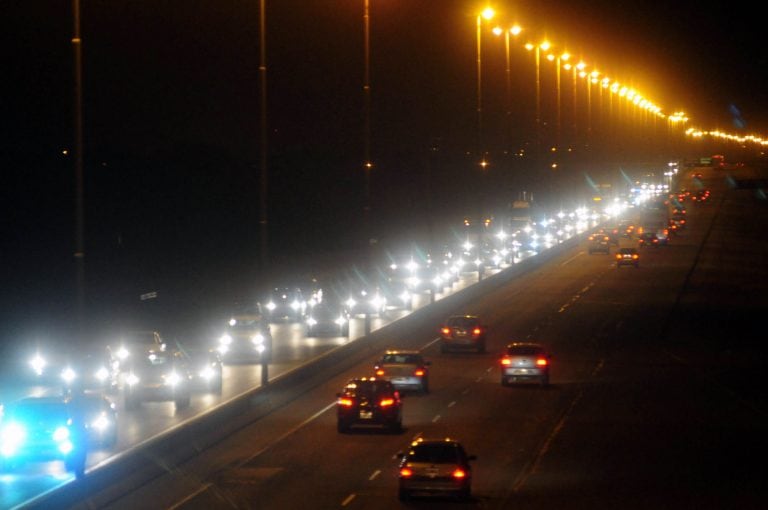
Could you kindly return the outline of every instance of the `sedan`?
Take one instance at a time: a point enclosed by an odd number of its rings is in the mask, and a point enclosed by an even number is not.
[[[425,394],[429,392],[429,367],[431,362],[424,359],[423,355],[418,350],[387,350],[375,364],[374,369],[376,377],[390,381],[398,391],[414,390]]]
[[[658,247],[660,244],[659,238],[655,232],[643,232],[638,239],[638,246],[642,248],[647,246]]]
[[[479,353],[484,353],[486,349],[486,338],[487,328],[478,316],[470,315],[454,315],[449,317],[440,328],[440,346],[441,352],[445,353],[452,350],[467,349],[474,350]]]
[[[541,344],[530,342],[514,342],[507,345],[505,352],[500,359],[501,377],[501,385],[506,386],[518,382],[534,381],[544,386],[549,385],[550,367],[551,356]]]
[[[111,447],[116,444],[118,437],[117,408],[115,403],[104,395],[96,393],[72,393],[67,402],[83,420],[87,433],[89,447]]]
[[[349,431],[352,426],[369,427],[379,427],[396,433],[402,431],[402,402],[399,393],[391,382],[375,377],[361,377],[349,380],[342,391],[337,394],[337,430],[341,433]]]
[[[639,254],[636,248],[620,248],[616,254],[616,264],[617,268],[626,265],[630,265],[639,268]]]
[[[450,438],[442,438],[430,439],[419,438],[409,445],[408,452],[398,452],[397,456],[400,460],[398,475],[398,496],[401,501],[406,501],[415,496],[454,496],[461,499],[467,499],[471,496],[472,470],[470,462],[476,460],[476,456],[468,454],[460,442]]]

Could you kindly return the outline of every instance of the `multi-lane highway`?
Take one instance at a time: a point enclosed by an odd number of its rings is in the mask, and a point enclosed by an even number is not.
[[[390,508],[398,506],[396,453],[418,436],[455,436],[476,456],[472,499],[460,507],[497,508],[759,508],[766,494],[760,471],[753,462],[763,450],[766,409],[756,388],[765,350],[745,337],[764,320],[758,313],[765,310],[765,207],[752,190],[735,188],[722,172],[706,168],[703,180],[713,193],[708,202],[688,204],[689,226],[666,247],[642,249],[640,268],[614,266],[612,255],[589,254],[583,241],[567,245],[526,272],[511,277],[502,273],[388,324],[375,324],[375,331],[365,338],[353,330],[352,341],[303,342],[299,358],[280,360],[271,371],[275,378],[295,372],[290,384],[254,391],[260,380],[259,366],[226,367],[224,403],[247,391],[251,409],[266,408],[220,434],[207,428],[199,437],[176,433],[185,442],[173,448],[146,448],[140,455],[93,454],[87,479],[73,484],[66,474],[26,477],[33,492],[21,494],[22,484],[3,480],[3,501],[10,507],[49,486],[66,485],[53,496],[29,503],[30,507],[121,508]],[[374,359],[387,347],[422,349],[431,363],[430,394],[404,396],[404,433],[396,434],[368,431],[338,434],[335,424],[335,395],[349,377],[370,374]],[[502,387],[497,356],[510,340],[537,340],[553,351],[551,387]],[[488,354],[439,353],[435,329],[446,315],[457,312],[479,313],[489,325]],[[190,409],[175,416],[172,405],[157,404],[122,423],[119,451],[133,446],[150,430],[165,430],[210,407],[212,396],[198,396]],[[301,373],[303,361],[339,343],[349,347],[343,362],[323,363]],[[282,338],[303,341],[287,327]],[[131,465],[131,472],[114,467],[121,462]]]

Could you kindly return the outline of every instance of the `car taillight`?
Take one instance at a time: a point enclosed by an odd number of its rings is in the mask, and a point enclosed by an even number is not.
[[[375,371],[375,375],[379,376],[383,376],[385,374],[385,370],[381,368],[377,368]]]
[[[466,477],[467,476],[466,472],[462,469],[460,468],[456,468],[452,473],[452,477],[458,479],[462,479]]]
[[[347,407],[351,407],[354,403],[353,399],[349,398],[342,397],[337,400],[337,404],[341,406]]]
[[[633,254],[632,257],[633,260],[639,259],[639,255],[637,254]]]
[[[472,332],[474,336],[478,336],[480,335],[482,331],[481,328],[474,328]]]
[[[413,475],[413,471],[408,467],[404,467],[402,468],[401,468],[399,473],[401,477],[407,478],[412,476]]]
[[[548,364],[548,360],[545,358],[537,358],[536,363],[537,366],[545,366]]]
[[[620,254],[616,254],[616,259],[618,260],[622,259],[622,255]]]
[[[507,358],[502,358],[500,361],[502,365],[509,365],[511,364],[511,360]]]
[[[447,327],[443,327],[441,330],[441,333],[444,335],[450,335],[451,333],[451,329]]]
[[[394,405],[395,401],[393,398],[385,398],[380,401],[380,407],[388,407]]]
[[[425,371],[423,368],[419,368],[415,370],[414,375],[419,377],[423,377],[425,375]]]

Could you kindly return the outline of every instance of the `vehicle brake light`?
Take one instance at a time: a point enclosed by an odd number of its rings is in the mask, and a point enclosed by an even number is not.
[[[502,358],[501,360],[501,364],[504,365],[509,365],[511,364],[511,360],[507,358]]]
[[[549,363],[548,362],[546,358],[538,358],[536,361],[536,365],[539,366],[545,366]]]
[[[462,479],[466,477],[466,473],[463,469],[459,468],[458,468],[453,471],[452,476],[453,478]]]
[[[346,407],[351,407],[353,404],[353,400],[350,398],[340,398],[337,400],[337,404]]]
[[[441,330],[442,334],[445,335],[450,335],[451,331],[451,329],[447,327],[443,327]]]
[[[478,336],[480,335],[482,331],[481,328],[474,328],[473,330],[473,334],[474,336]]]
[[[382,376],[385,374],[385,370],[381,368],[379,368],[375,370],[375,375],[378,376]]]
[[[395,401],[393,398],[385,398],[380,401],[380,407],[388,407],[394,405]]]
[[[400,469],[400,476],[406,478],[411,477],[413,474],[412,470],[408,467],[404,467]]]
[[[415,370],[414,375],[419,377],[423,377],[425,375],[425,371],[423,368],[419,368]]]

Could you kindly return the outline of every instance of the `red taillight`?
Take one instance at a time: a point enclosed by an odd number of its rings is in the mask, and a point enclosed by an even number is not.
[[[622,259],[622,255],[620,254],[616,254],[616,258],[617,260],[621,260]]]
[[[404,467],[402,468],[401,468],[399,473],[401,478],[402,477],[407,478],[412,476],[413,474],[412,470],[408,467]]]
[[[462,479],[466,477],[467,476],[466,472],[462,469],[460,468],[456,468],[452,473],[452,477],[458,479]]]
[[[385,374],[385,370],[381,368],[377,368],[375,371],[375,375],[379,376],[383,376]]]
[[[380,401],[380,407],[388,407],[394,405],[395,401],[393,398],[385,398]]]
[[[635,260],[639,259],[639,255],[637,254],[633,254],[632,257],[633,260]]]
[[[447,327],[443,327],[441,330],[441,333],[446,336],[451,334],[451,329]]]
[[[509,365],[511,364],[511,360],[507,358],[502,358],[500,362],[501,362],[502,365]]]
[[[482,329],[480,328],[474,328],[473,330],[473,334],[474,336],[478,336],[482,333]]]
[[[342,397],[337,400],[337,404],[341,406],[347,407],[351,407],[354,404],[353,399],[349,398]]]
[[[548,360],[545,358],[537,358],[536,363],[537,366],[544,366],[548,365]]]
[[[425,374],[425,370],[421,368],[415,370],[414,375],[419,377],[423,377]]]

